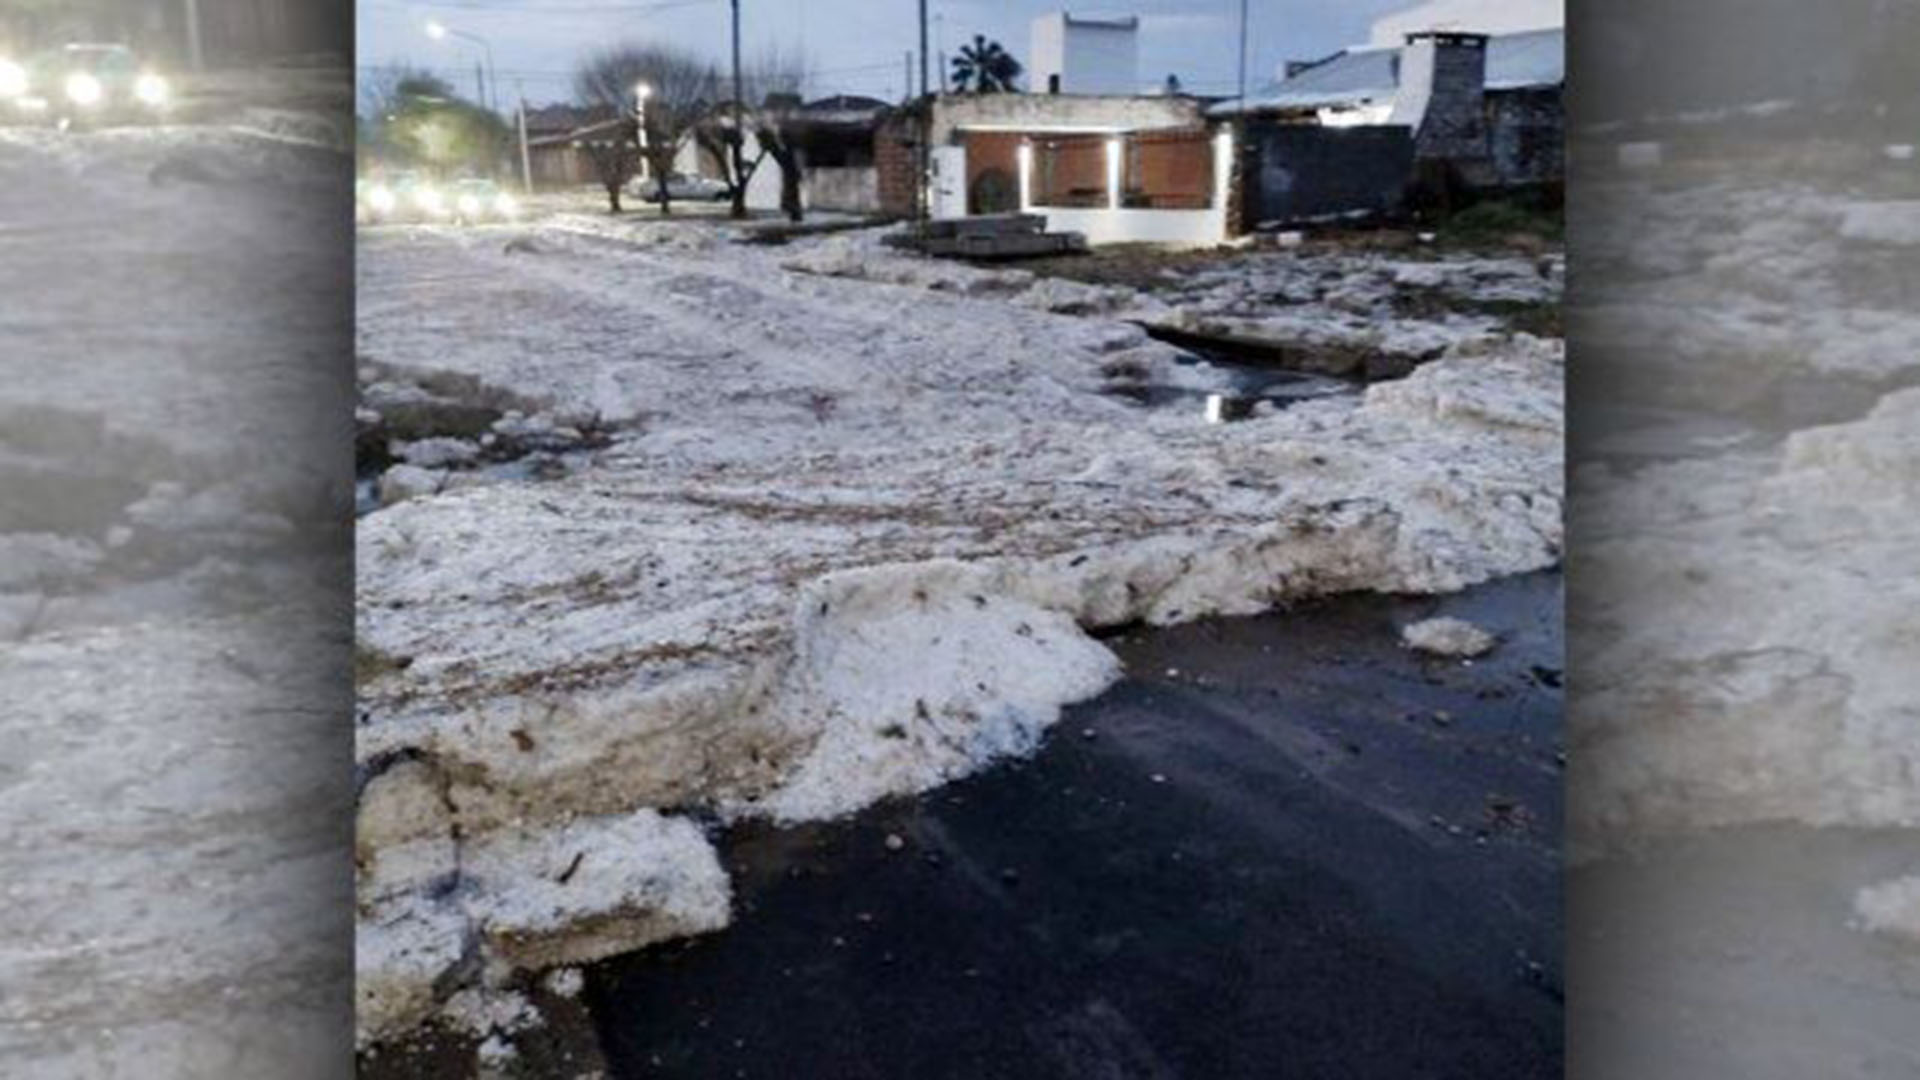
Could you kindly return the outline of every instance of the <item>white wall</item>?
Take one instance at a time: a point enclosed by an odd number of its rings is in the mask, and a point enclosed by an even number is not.
[[[803,190],[804,201],[808,209],[855,213],[875,213],[879,210],[878,171],[874,166],[854,167],[811,168],[806,171]]]
[[[1083,21],[1071,19],[1063,12],[1039,17],[1032,23],[1028,68],[1028,89],[1035,94],[1047,94],[1052,75],[1061,75],[1061,94],[1139,94],[1138,24],[1127,26],[1108,25],[1106,21]]]
[[[1029,52],[1026,75],[1028,90],[1033,93],[1047,93],[1052,77],[1063,73],[1065,68],[1065,16],[1059,12],[1034,19],[1031,25]]]
[[[942,95],[934,114],[932,141],[935,146],[947,145],[958,131],[1076,132],[1114,132],[1203,126],[1206,122],[1201,104],[1192,99],[1164,97],[1057,97],[1029,94]]]
[[[1370,45],[1385,47],[1403,45],[1407,34],[1431,30],[1470,32],[1498,35],[1565,27],[1565,0],[1432,0],[1428,3],[1380,19],[1372,25]]]
[[[777,163],[768,156],[755,171],[748,185],[747,202],[750,209],[778,209],[780,205],[780,175]],[[715,179],[724,179],[723,174],[707,163],[697,143],[692,138],[684,140],[676,153],[674,171],[689,176],[705,176]],[[743,151],[750,162],[759,154],[759,143],[750,133]]]
[[[1109,170],[1109,208],[1097,209],[1075,209],[1033,206],[1031,201],[1033,160],[1031,154],[1023,151],[1020,156],[1020,198],[1023,212],[1045,216],[1049,232],[1080,232],[1092,247],[1120,243],[1144,243],[1178,247],[1204,247],[1222,244],[1228,240],[1228,207],[1232,175],[1234,148],[1231,135],[1223,132],[1214,138],[1214,189],[1211,207],[1203,210],[1119,209],[1120,194],[1117,170]]]

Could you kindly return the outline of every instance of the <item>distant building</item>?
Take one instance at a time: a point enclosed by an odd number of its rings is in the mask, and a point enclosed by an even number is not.
[[[527,115],[527,133],[529,141],[529,161],[534,184],[541,188],[568,188],[597,182],[598,173],[585,147],[587,142],[608,137],[622,128],[626,120],[607,107],[584,108],[568,105],[551,105],[530,110]]]
[[[1139,18],[1085,18],[1061,12],[1039,17],[1032,22],[1028,74],[1031,93],[1097,95],[1131,95],[1139,92]]]

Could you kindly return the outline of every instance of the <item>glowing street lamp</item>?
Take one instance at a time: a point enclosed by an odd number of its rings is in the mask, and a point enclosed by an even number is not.
[[[635,85],[636,120],[641,159],[641,178],[643,182],[650,179],[649,140],[646,118],[646,104],[652,93],[652,87],[643,81]]]
[[[493,52],[489,43],[478,35],[450,27],[437,20],[429,20],[423,28],[427,36],[436,41],[443,41],[450,37],[455,37],[478,45],[483,52],[485,76],[480,75],[481,68],[476,68],[477,103],[491,110],[497,110],[497,104],[488,93],[489,87],[497,87],[497,77],[494,66]]]

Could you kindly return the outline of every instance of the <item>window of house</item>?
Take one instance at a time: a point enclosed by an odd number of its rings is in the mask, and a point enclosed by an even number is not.
[[[1124,144],[1121,205],[1128,208],[1145,209],[1209,209],[1212,204],[1215,184],[1214,153],[1211,137],[1204,131],[1184,132],[1140,132],[1127,136]]]
[[[1031,142],[1033,159],[1032,202],[1035,206],[1061,208],[1103,208],[1108,206],[1107,167],[1107,145],[1110,137],[1102,135],[1038,136]]]

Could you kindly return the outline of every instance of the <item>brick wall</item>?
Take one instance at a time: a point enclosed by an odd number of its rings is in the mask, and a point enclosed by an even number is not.
[[[1416,137],[1416,157],[1462,162],[1485,158],[1488,151],[1484,101],[1486,38],[1478,34],[1431,34],[1434,51],[1431,95],[1426,113]]]
[[[877,178],[877,194],[880,213],[909,219],[918,213],[917,185],[920,168],[918,135],[921,122],[911,111],[903,110],[893,114],[877,128],[874,138],[874,155]]]

